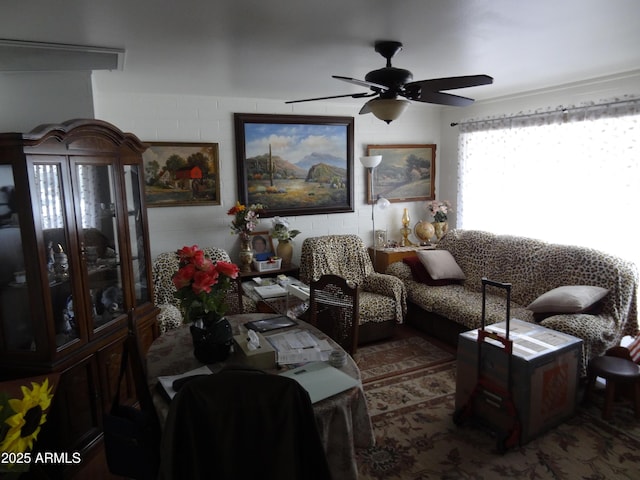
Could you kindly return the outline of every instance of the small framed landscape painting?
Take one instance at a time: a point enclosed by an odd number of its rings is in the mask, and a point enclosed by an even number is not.
[[[348,117],[252,114],[236,113],[235,118],[238,193],[240,202],[246,205],[261,203],[264,207],[263,216],[270,217],[275,216],[302,215],[353,212],[353,150],[354,118]]]
[[[145,198],[147,207],[161,207],[195,205],[220,205],[219,149],[217,143],[145,142],[150,146],[143,154],[145,181]]]
[[[429,200],[435,199],[435,184],[436,144],[418,144],[414,145],[367,145],[367,155],[382,155],[382,161],[373,171],[373,182],[375,194],[386,198],[391,202],[399,202]],[[371,179],[367,178],[367,202],[372,204]]]

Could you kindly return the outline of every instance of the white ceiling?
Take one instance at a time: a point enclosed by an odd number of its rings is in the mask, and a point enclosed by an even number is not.
[[[375,39],[401,40],[405,47],[393,60],[393,65],[413,71],[414,80],[485,73],[494,77],[494,84],[454,92],[478,99],[491,98],[640,69],[640,0],[322,0],[64,0],[3,0],[0,18],[0,38],[125,49],[123,71],[99,71],[93,74],[97,90],[106,91],[190,94],[257,98],[292,99],[360,92],[366,89],[330,78],[332,74],[361,78],[370,70],[384,67],[384,59],[372,49]]]

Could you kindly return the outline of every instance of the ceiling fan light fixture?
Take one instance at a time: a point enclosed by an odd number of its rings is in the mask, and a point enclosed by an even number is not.
[[[410,103],[408,100],[396,99],[389,99],[379,98],[368,101],[368,109],[379,119],[384,121],[388,124],[392,121],[397,119],[406,109]]]

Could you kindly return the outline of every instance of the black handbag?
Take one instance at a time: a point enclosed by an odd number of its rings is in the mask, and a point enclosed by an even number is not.
[[[118,384],[110,412],[103,415],[104,444],[108,468],[112,474],[139,480],[157,479],[160,460],[160,443],[161,431],[158,417],[143,375],[142,366],[137,345],[137,339],[133,334],[129,334],[123,348]],[[137,395],[140,402],[140,409],[120,404],[120,390],[122,381],[126,372],[129,356],[131,356],[132,370]]]

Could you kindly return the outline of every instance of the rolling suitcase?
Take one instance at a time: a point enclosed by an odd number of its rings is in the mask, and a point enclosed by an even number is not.
[[[478,423],[492,431],[496,438],[496,447],[498,452],[503,453],[508,449],[520,444],[520,438],[522,429],[513,394],[511,370],[512,369],[513,341],[509,339],[510,306],[511,284],[493,281],[482,277],[482,327],[478,330],[477,345],[477,373],[476,382],[466,402],[454,412],[453,418],[455,425],[460,425],[466,422]],[[487,285],[506,290],[506,331],[504,336],[485,330],[486,318],[486,293]],[[499,349],[502,359],[505,363],[506,378],[498,381],[485,373],[482,367],[483,349]]]

